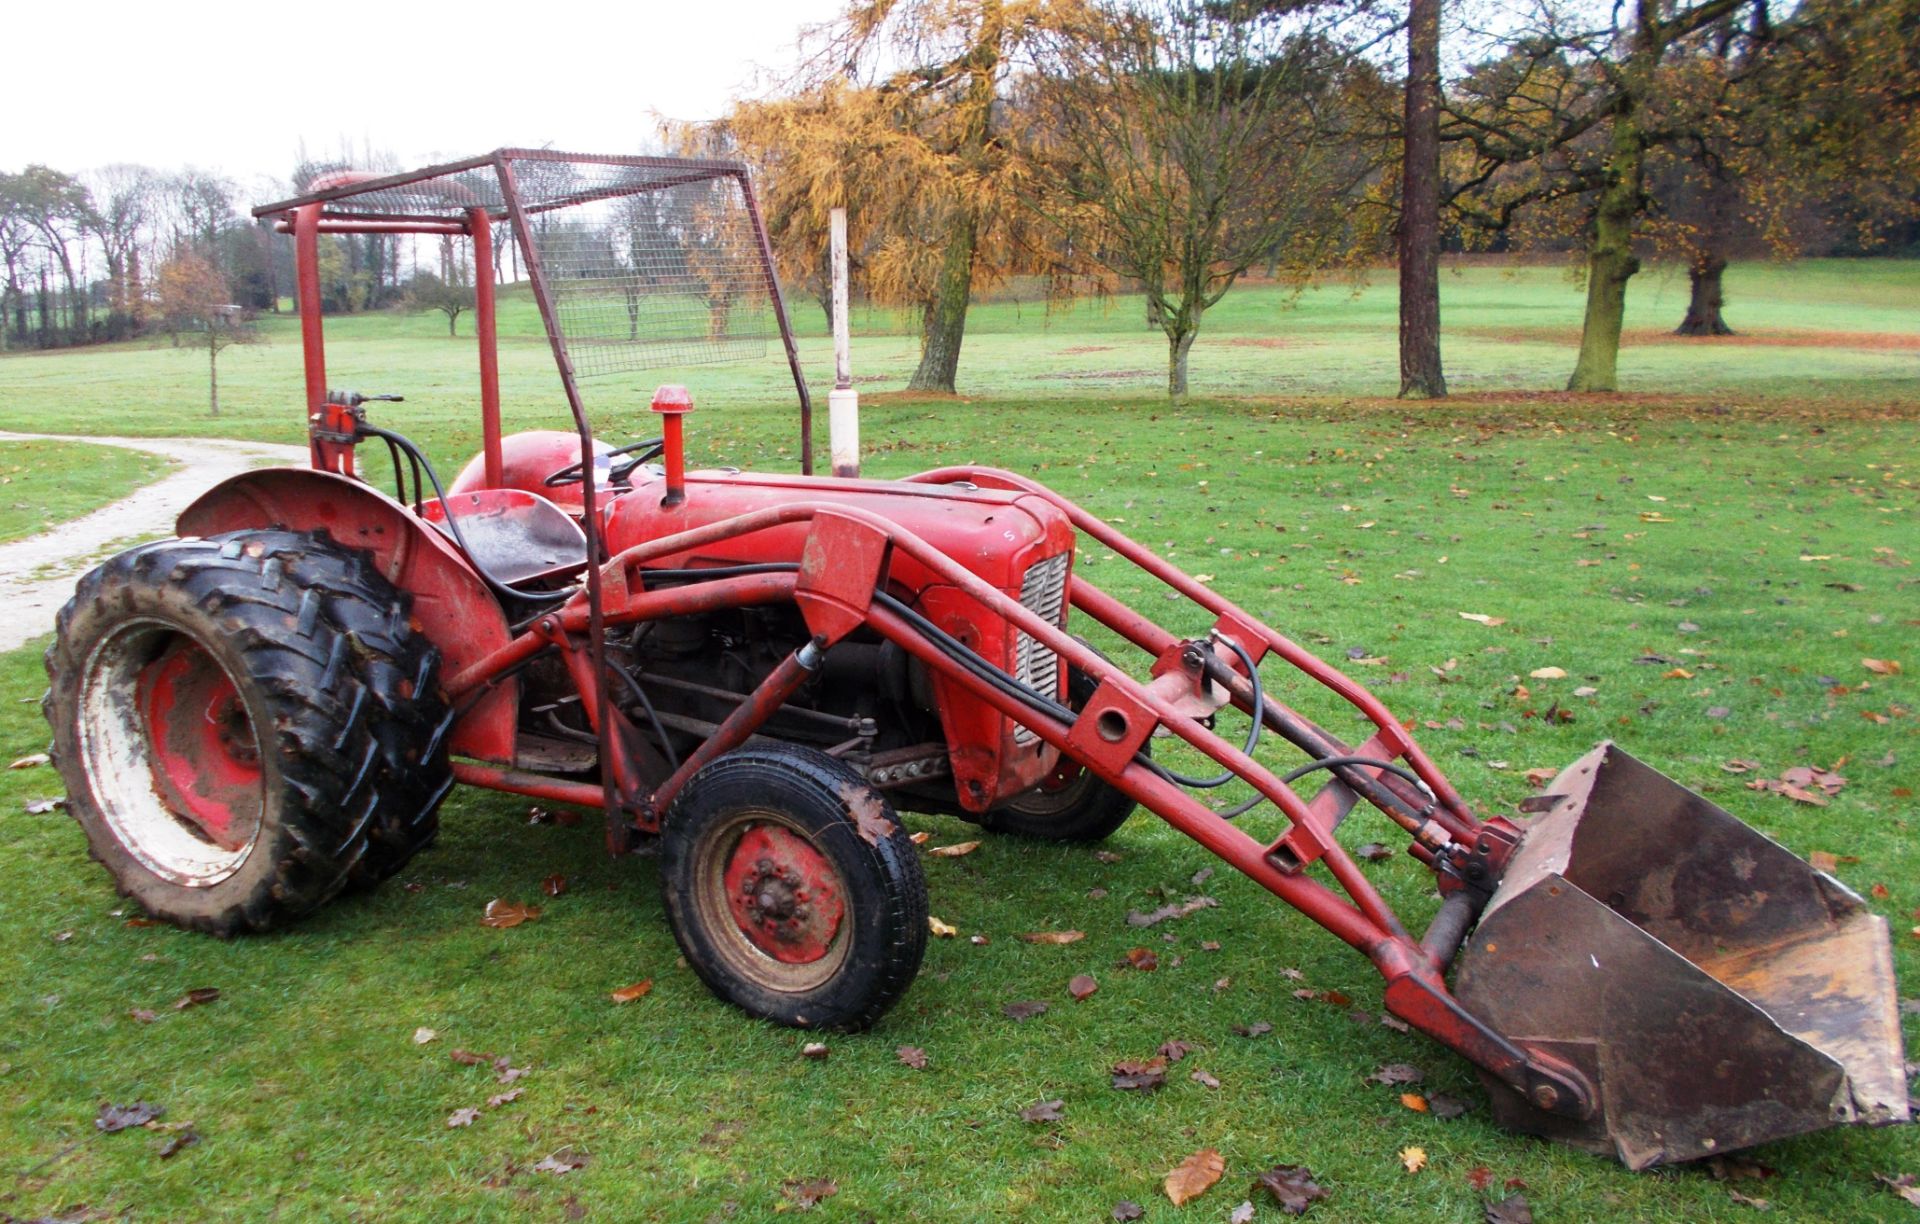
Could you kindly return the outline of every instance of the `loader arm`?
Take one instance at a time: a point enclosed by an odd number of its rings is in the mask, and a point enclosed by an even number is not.
[[[1365,955],[1383,976],[1385,1008],[1480,1067],[1502,1123],[1615,1155],[1634,1168],[1708,1155],[1848,1121],[1902,1121],[1908,1116],[1886,926],[1839,884],[1618,750],[1604,745],[1557,781],[1549,811],[1529,826],[1478,818],[1378,698],[1258,620],[1044,488],[1006,472],[962,467],[915,478],[989,483],[1049,496],[1086,532],[1216,617],[1206,637],[1182,641],[1076,575],[1071,604],[1127,638],[1151,663],[1143,682],[882,513],[841,503],[803,500],[767,507],[633,545],[599,568],[606,624],[618,625],[703,610],[791,601],[811,634],[672,772],[614,758],[620,813],[632,831],[651,831],[695,772],[753,736],[850,632],[870,629],[978,700],[1013,719]],[[1078,711],[1027,687],[888,593],[887,571],[904,558],[1094,678],[1098,687]],[[1338,823],[1363,798],[1408,832],[1411,852],[1434,872],[1444,902],[1424,937],[1414,938],[1335,837]],[[1273,840],[1258,839],[1189,793],[1189,782],[1142,751],[1160,728],[1242,781],[1287,819]],[[586,664],[591,612],[584,592],[448,684],[455,697],[549,646],[562,650],[591,710],[595,675]],[[1375,727],[1365,744],[1348,746],[1276,700],[1257,680],[1261,661],[1274,655],[1352,703]],[[703,577],[672,562],[696,548],[791,524],[807,526],[801,556]],[[1223,703],[1219,695],[1304,750],[1307,767],[1280,776],[1202,721]],[[1765,911],[1770,890],[1802,897],[1796,908],[1731,930],[1729,914]],[[1664,1026],[1676,1025],[1706,1045],[1672,1061],[1658,1055]],[[1289,782],[1315,769],[1334,779],[1308,799]],[[1457,996],[1445,977],[1469,937]],[[1713,1045],[1718,1031],[1736,1039],[1732,1049]],[[1682,856],[1690,838],[1708,849]]]

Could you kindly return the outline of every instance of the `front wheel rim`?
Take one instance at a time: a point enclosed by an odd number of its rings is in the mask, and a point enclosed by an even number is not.
[[[834,977],[847,961],[854,925],[845,884],[838,870],[809,834],[783,814],[766,808],[729,813],[702,836],[695,858],[693,901],[699,923],[711,934],[717,954],[729,972],[765,990],[793,994],[816,990]]]
[[[213,652],[195,636],[168,622],[145,619],[124,623],[95,646],[84,667],[77,708],[79,752],[95,805],[109,830],[129,855],[158,877],[178,885],[205,889],[230,878],[245,862],[260,837],[266,806],[265,770],[255,723],[234,677]]]

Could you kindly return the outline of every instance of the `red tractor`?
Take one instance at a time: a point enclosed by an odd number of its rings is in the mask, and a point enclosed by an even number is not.
[[[72,811],[118,886],[155,917],[218,935],[270,929],[396,872],[435,837],[437,807],[455,782],[603,810],[612,854],[657,836],[666,908],[686,960],[721,998],[784,1025],[857,1029],[874,1023],[913,983],[929,931],[926,884],[896,808],[953,813],[1013,835],[1095,841],[1142,805],[1365,955],[1382,973],[1386,1009],[1478,1065],[1503,1123],[1648,1165],[1709,1155],[1842,1122],[1904,1121],[1908,1107],[1887,924],[1838,882],[1610,744],[1574,763],[1516,819],[1477,816],[1397,718],[1366,689],[1054,492],[1006,470],[950,467],[891,482],[811,476],[810,405],[746,171],[736,163],[507,150],[401,175],[324,177],[298,198],[256,210],[294,236],[312,466],[251,472],[210,490],[178,518],[177,537],[127,550],[87,575],[59,619],[46,708]],[[318,246],[328,234],[457,236],[472,243],[482,451],[446,484],[415,442],[373,421],[368,397],[328,389]],[[586,381],[720,354],[778,328],[801,404],[800,475],[685,469],[681,430],[692,399],[673,385],[652,395],[661,437],[615,448],[592,437]],[[513,242],[551,345],[574,428],[502,436],[495,333],[495,229]],[[1443,898],[1423,935],[1409,932],[1336,835],[1362,801],[1401,829]],[[1213,619],[1205,636],[1183,640],[1076,574],[1075,547],[1097,545],[1138,566]],[[1352,745],[1292,709],[1261,674],[1327,687],[1365,717],[1369,736]],[[1090,619],[1138,653],[1139,675],[1072,636],[1072,616]],[[1154,758],[1155,733],[1188,746],[1217,776],[1194,777]],[[1255,797],[1223,812],[1198,796],[1237,778]],[[368,479],[366,445],[393,463],[392,495]],[[1263,734],[1300,752],[1292,769],[1262,763]]]

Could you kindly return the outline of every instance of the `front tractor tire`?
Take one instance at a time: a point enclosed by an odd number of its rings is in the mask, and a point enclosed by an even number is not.
[[[1126,822],[1138,806],[1131,797],[1107,783],[1062,752],[1053,771],[1039,785],[974,818],[986,830],[1039,840],[1073,843],[1095,843],[1106,839]],[[1069,666],[1068,706],[1076,712],[1082,709],[1098,687],[1098,681],[1078,668]],[[1083,639],[1075,639],[1092,649]]]
[[[407,601],[360,555],[318,534],[263,530],[143,545],[112,558],[85,576],[58,618],[56,638],[45,657],[50,686],[44,705],[71,812],[121,891],[156,918],[221,936],[278,927],[320,905],[346,885],[388,875],[434,835],[435,807],[451,782],[441,731],[448,719],[433,682],[439,655],[407,626]]]
[[[694,775],[669,811],[661,837],[660,870],[669,922],[689,964],[716,995],[753,1015],[791,1027],[856,1031],[870,1027],[900,998],[919,972],[929,930],[927,891],[916,849],[885,797],[841,763],[813,749],[780,745],[740,749],[720,757]]]

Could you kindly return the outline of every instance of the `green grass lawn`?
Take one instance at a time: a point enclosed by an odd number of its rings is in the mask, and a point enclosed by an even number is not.
[[[0,441],[0,542],[37,534],[114,501],[164,473],[170,464],[160,457],[120,447],[61,441]]]
[[[839,1189],[811,1214],[827,1220],[1100,1220],[1127,1198],[1156,1220],[1223,1220],[1265,1168],[1304,1163],[1330,1191],[1309,1220],[1473,1220],[1517,1178],[1540,1220],[1748,1220],[1732,1191],[1771,1203],[1770,1220],[1913,1220],[1873,1174],[1920,1173],[1920,1129],[1838,1130],[1766,1147],[1725,1166],[1644,1173],[1496,1130],[1468,1065],[1428,1041],[1381,1026],[1379,982],[1364,959],[1226,870],[1195,886],[1210,856],[1144,814],[1096,853],[991,838],[967,857],[926,859],[934,912],[963,935],[932,943],[920,981],[872,1034],[830,1037],[827,1061],[801,1059],[802,1035],[744,1020],[678,965],[648,860],[609,862],[593,825],[529,824],[526,803],[473,791],[448,802],[440,843],[378,893],[339,901],[285,935],[225,942],[133,922],[66,817],[22,811],[59,785],[45,766],[0,774],[0,851],[14,870],[0,897],[0,952],[14,979],[0,1007],[0,1213],[29,1217],[81,1208],[142,1219],[766,1219],[790,1206],[782,1184],[829,1177]],[[1262,290],[1230,296],[1195,359],[1197,401],[1172,409],[1158,393],[1161,348],[1126,311],[983,307],[969,336],[960,401],[876,396],[863,417],[873,476],[976,460],[1034,473],[1329,657],[1379,659],[1351,670],[1422,727],[1422,743],[1482,811],[1512,811],[1531,768],[1562,765],[1607,736],[1799,852],[1841,855],[1837,874],[1893,922],[1904,998],[1920,994],[1920,845],[1912,796],[1920,754],[1919,351],[1920,267],[1737,268],[1730,317],[1770,343],[1630,346],[1623,397],[1492,395],[1560,385],[1579,296],[1554,270],[1469,269],[1449,281],[1449,366],[1468,394],[1440,406],[1392,403],[1392,295],[1325,288],[1291,312]],[[165,349],[0,360],[0,426],[69,415],[74,429],[297,437],[298,348],[285,336],[270,349],[230,349],[219,422],[196,416],[199,367]],[[474,445],[466,359],[438,317],[334,324],[336,383],[409,394],[385,419],[430,439],[449,467]],[[770,370],[684,371],[702,408],[689,423],[696,462],[790,465],[792,415]],[[20,756],[44,748],[37,649],[1,656],[0,748]],[[139,1099],[162,1104],[201,1141],[162,1160],[157,1132],[95,1133],[96,1109]],[[1090,546],[1081,572],[1185,633],[1207,623]],[[542,347],[526,339],[504,357],[513,422],[552,421]],[[1157,1094],[1113,1091],[1106,1069],[1176,1038],[1196,1047]],[[1836,767],[1849,781],[1825,809],[1745,787],[1798,763]],[[501,1091],[490,1071],[450,1060],[454,1048],[504,1055],[530,1069],[520,1097],[455,1130],[444,1119]],[[1224,1153],[1227,1177],[1197,1203],[1174,1210],[1158,1188],[1167,1170],[1204,1146]],[[1365,868],[1412,926],[1432,914],[1431,877],[1401,856]],[[1421,1090],[1471,1102],[1454,1121],[1412,1111],[1366,1075],[1392,1061],[1422,1068]],[[1651,275],[1636,283],[1633,329],[1671,325],[1685,286]],[[909,340],[870,334],[857,347],[859,369],[897,387],[912,359]],[[1143,933],[1124,914],[1201,892],[1220,904]],[[641,400],[593,400],[611,436],[650,431]],[[478,923],[492,897],[541,904],[541,919],[507,931]],[[1339,732],[1354,720],[1268,669],[1269,683]],[[978,835],[961,821],[910,816],[939,846]],[[1053,1096],[1067,1102],[1061,1122],[1028,1125],[1017,1111]],[[1384,820],[1355,818],[1342,839],[1396,841]],[[1029,946],[1020,932],[1084,929],[1067,947]],[[565,1176],[533,1168],[563,1148],[588,1159]],[[1160,953],[1154,973],[1114,967],[1140,944]],[[1350,1008],[1295,999],[1299,987],[1344,992]],[[1001,1008],[1046,999],[1047,1014],[1016,1024]],[[645,977],[653,992],[622,1006],[608,992]],[[1076,1005],[1065,984],[1085,971],[1101,989]],[[207,1007],[168,1006],[198,986],[222,991]],[[1790,331],[1881,335],[1804,345]],[[1877,675],[1861,659],[1903,660],[1904,674]],[[927,1051],[925,1071],[897,1060],[901,1044]],[[1408,1175],[1399,1153],[1417,1145],[1430,1162]]]

